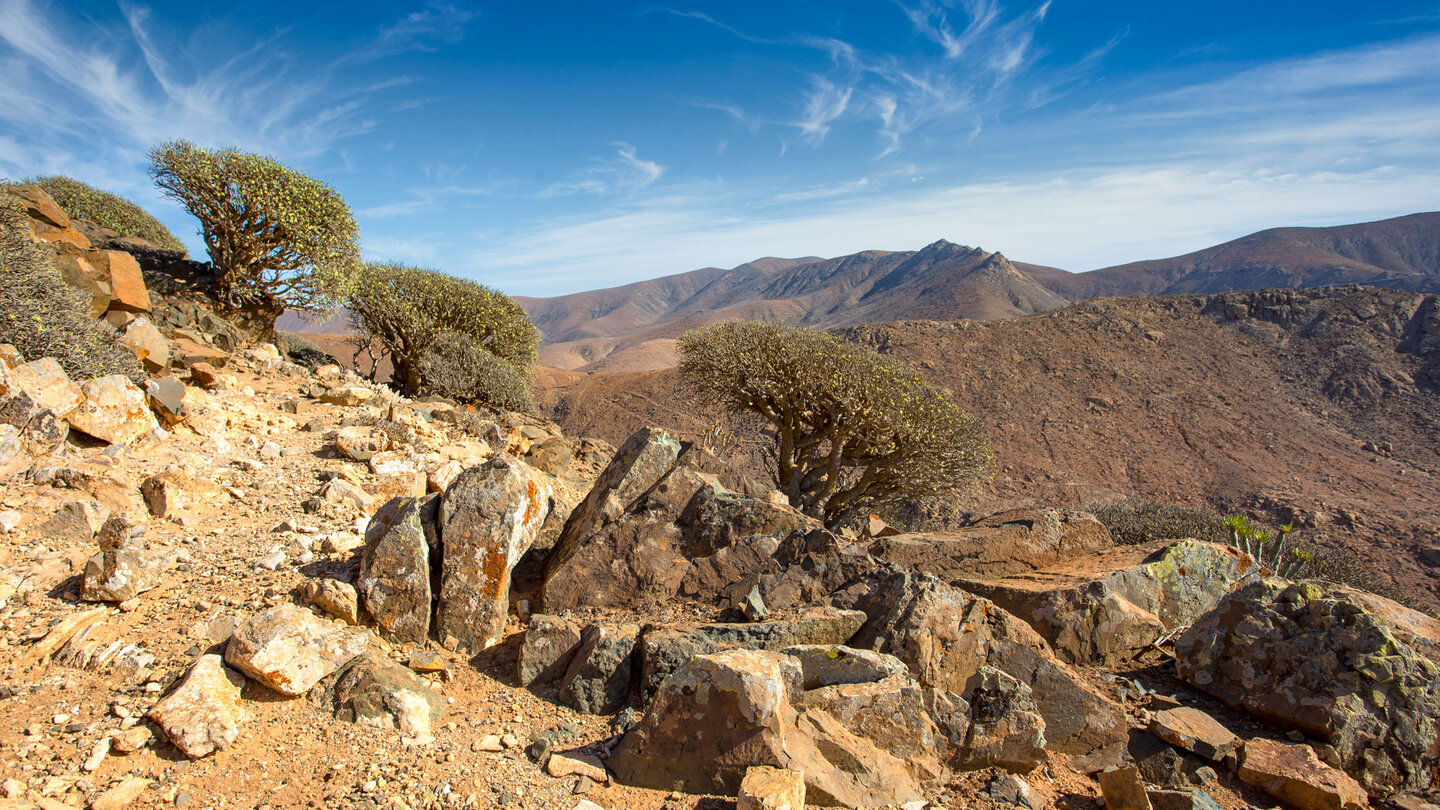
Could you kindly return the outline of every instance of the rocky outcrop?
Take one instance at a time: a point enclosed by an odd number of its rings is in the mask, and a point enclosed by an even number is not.
[[[1356,810],[1368,806],[1368,798],[1361,785],[1345,773],[1323,763],[1312,749],[1305,745],[1289,745],[1264,739],[1253,739],[1246,744],[1238,775],[1244,781],[1301,810]]]
[[[678,596],[726,601],[729,587],[757,571],[773,569],[773,558],[782,540],[793,533],[820,527],[700,447],[686,446],[652,483],[623,507],[618,486],[602,499],[596,491],[574,510],[548,565],[544,587],[544,605],[549,612],[585,607],[637,606],[667,601]],[[627,442],[616,456],[616,470],[602,474],[597,490],[613,477],[634,488],[669,455],[670,443],[649,435],[645,442]],[[589,534],[576,541],[586,527],[593,527]]]
[[[1169,632],[1185,626],[1212,607],[1253,569],[1253,564],[1230,547],[1190,540],[1180,540],[1117,548],[1082,556],[1034,571],[990,581],[967,580],[956,584],[988,599],[1028,623],[1047,640],[1060,658],[1072,664],[1111,664],[1134,657]]]
[[[1191,684],[1259,717],[1296,728],[1328,742],[1335,749],[1342,767],[1372,795],[1385,796],[1404,790],[1424,790],[1432,786],[1440,752],[1440,667],[1411,641],[1417,634],[1440,638],[1440,623],[1392,602],[1329,583],[1263,580],[1234,591],[1176,641],[1177,673]]]
[[[1045,722],[1045,736],[1052,751],[1082,756],[1124,744],[1128,727],[1121,708],[1094,689],[1055,656],[1047,643],[1026,624],[989,601],[924,575],[899,572],[875,579],[868,590],[858,596],[855,604],[870,618],[850,642],[852,646],[871,648],[899,657],[922,686],[963,694],[983,667],[993,666],[1027,685]]]
[[[618,711],[629,697],[633,665],[632,655],[641,628],[632,624],[610,626],[592,625],[584,630],[559,687],[559,698],[562,703],[582,713],[597,714],[609,714]]]
[[[438,635],[444,640],[454,639],[459,648],[478,652],[500,641],[509,612],[509,590],[511,573],[521,556],[529,549],[548,513],[551,489],[544,475],[523,463],[502,454],[487,463],[470,468],[455,481],[441,499],[439,518],[440,534],[444,546],[440,594],[436,618]]]
[[[432,582],[431,561],[437,500],[432,499],[397,498],[387,503],[377,512],[368,525],[356,589],[362,606],[373,620],[380,635],[390,641],[424,643],[429,633],[432,610]]]

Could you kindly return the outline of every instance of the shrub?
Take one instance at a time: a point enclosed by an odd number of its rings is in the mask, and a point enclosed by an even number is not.
[[[461,384],[463,375],[452,374],[448,358],[460,358],[475,350],[499,358],[522,378],[535,359],[539,334],[523,310],[507,296],[476,283],[433,271],[394,263],[364,265],[345,302],[364,348],[378,345],[381,357],[388,357],[394,367],[393,378],[398,388],[413,395],[428,391],[439,393],[424,376],[419,363],[444,332],[467,336],[474,346],[462,345],[456,338],[448,338],[446,348],[429,364],[435,373],[448,374],[446,384],[456,386],[453,390],[473,390]]]
[[[417,364],[427,392],[466,402],[482,403],[498,410],[530,412],[533,407],[525,377],[507,361],[489,352],[470,336],[455,331],[446,331],[439,334],[422,356]]]
[[[61,176],[46,176],[28,181],[42,187],[68,216],[87,220],[124,236],[140,238],[166,249],[184,252],[186,248],[163,224],[130,200],[95,188],[72,178]]]
[[[88,306],[76,291],[62,280],[51,262],[31,239],[28,218],[10,196],[0,192],[0,300],[6,303],[0,310],[0,343],[13,344],[27,360],[53,356],[72,379],[78,381],[114,374],[123,374],[137,382],[144,381],[144,374],[134,353],[120,344],[115,330],[105,323],[91,318]]]
[[[828,334],[761,322],[730,322],[687,333],[679,340],[680,371],[689,383],[733,413],[752,413],[767,421],[774,430],[776,481],[795,507],[833,528],[851,523],[870,511],[883,511],[915,500],[958,494],[990,470],[993,460],[984,429],[972,418],[959,411],[944,392],[928,384],[904,364]]]
[[[1206,509],[1180,506],[1141,498],[1131,498],[1110,502],[1086,504],[1080,508],[1092,514],[1104,524],[1118,544],[1137,545],[1163,539],[1193,538],[1216,543],[1228,543],[1230,537],[1219,514]]]
[[[206,150],[186,141],[172,141],[150,150],[150,173],[162,190],[200,220],[203,239],[218,274],[215,291],[224,306],[251,313],[270,328],[283,309],[318,310],[328,309],[349,284],[359,260],[356,223],[346,203],[333,188],[267,157],[230,149]]]

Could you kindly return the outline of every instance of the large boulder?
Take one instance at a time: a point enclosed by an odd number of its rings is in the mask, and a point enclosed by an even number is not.
[[[1260,738],[1247,742],[1238,774],[1242,781],[1262,789],[1279,799],[1301,810],[1356,810],[1368,806],[1368,798],[1361,785],[1345,773],[1325,764],[1309,746],[1284,744]]]
[[[920,685],[965,694],[983,667],[989,665],[1026,684],[1045,722],[1045,736],[1052,751],[1082,756],[1124,746],[1128,725],[1122,708],[1108,699],[1056,657],[1046,641],[1029,626],[988,600],[948,585],[928,575],[899,571],[875,578],[868,590],[860,594],[856,605],[870,617],[849,644],[892,654],[905,662]]]
[[[517,660],[517,673],[520,684],[527,687],[556,681],[565,675],[581,643],[582,629],[578,623],[569,619],[545,614],[532,614],[529,619],[525,635]]]
[[[1256,716],[1302,730],[1329,743],[1337,752],[1341,766],[1371,794],[1383,797],[1402,791],[1422,791],[1433,787],[1440,750],[1440,665],[1426,655],[1440,635],[1440,623],[1391,601],[1333,584],[1311,581],[1296,584],[1270,578],[1240,588],[1198,621],[1176,641],[1177,673],[1193,685]]]
[[[322,679],[365,651],[369,636],[319,618],[307,610],[287,603],[250,617],[237,627],[226,647],[225,662],[268,687],[284,695],[297,696],[305,693]]]
[[[61,278],[80,293],[82,300],[87,302],[90,316],[97,319],[105,315],[113,298],[108,272],[92,263],[84,250],[61,243],[54,258],[54,264]]]
[[[111,375],[86,381],[81,386],[85,398],[80,407],[70,413],[67,418],[72,428],[110,444],[127,444],[147,435],[160,426],[150,408],[144,391],[123,375]]]
[[[381,507],[368,524],[357,584],[357,592],[361,605],[373,620],[380,635],[390,641],[423,644],[428,637],[432,611],[432,557],[435,533],[434,527],[438,501],[434,496],[425,499],[395,498]]]
[[[620,625],[591,625],[583,631],[580,642],[560,683],[559,696],[560,702],[582,713],[597,714],[610,714],[620,710],[629,696],[633,665],[633,653],[640,628],[632,624]]]
[[[202,655],[185,674],[179,686],[155,704],[148,714],[178,749],[191,759],[197,759],[227,747],[238,737],[240,725],[247,717],[241,698],[244,678],[224,665],[222,657],[217,654]]]
[[[511,573],[523,554],[530,548],[548,512],[551,490],[545,475],[526,464],[503,454],[465,471],[444,494],[440,504],[439,526],[444,549],[436,631],[443,640],[454,639],[459,648],[477,652],[501,641],[508,615]]]
[[[962,578],[987,579],[1015,574],[1060,563],[1067,559],[1114,547],[1114,542],[1105,526],[1089,513],[1053,509],[1019,508],[991,515],[963,528],[937,533],[902,534],[880,537],[871,544],[870,551],[878,559],[929,573],[947,581]]]
[[[125,251],[111,250],[97,250],[88,252],[87,257],[94,266],[103,267],[108,275],[113,298],[110,309],[131,312],[149,312],[151,308],[151,301],[143,279],[141,269],[134,256]]]
[[[900,804],[922,798],[922,792],[902,761],[849,730],[821,709],[797,711],[802,695],[802,670],[797,660],[782,653],[736,650],[693,658],[666,680],[640,725],[626,735],[607,764],[623,783],[656,789],[735,796],[749,766],[791,768],[804,774],[808,803],[863,808]]]
[[[1190,623],[1221,600],[1254,566],[1231,547],[1187,539],[1121,547],[1075,558],[1045,568],[992,581],[963,581],[959,585],[988,599],[1028,623],[1047,640],[1060,658],[1072,664],[1110,664],[1133,658],[1163,636]]]

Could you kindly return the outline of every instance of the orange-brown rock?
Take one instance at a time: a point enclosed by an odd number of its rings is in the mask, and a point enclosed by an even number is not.
[[[1357,810],[1368,805],[1368,797],[1361,785],[1344,772],[1326,765],[1309,746],[1286,744],[1258,738],[1246,742],[1244,749],[1244,758],[1239,770],[1241,779],[1302,810]]]
[[[66,229],[71,228],[71,220],[49,194],[41,186],[31,183],[23,183],[5,187],[4,191],[16,199],[25,212],[31,219],[57,228]]]
[[[108,274],[113,297],[111,308],[134,312],[149,312],[151,308],[150,298],[144,282],[140,267],[132,255],[123,251],[104,250],[92,251],[88,255],[96,267],[103,267]]]

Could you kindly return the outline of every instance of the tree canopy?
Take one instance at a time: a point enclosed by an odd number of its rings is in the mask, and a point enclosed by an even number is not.
[[[901,503],[961,492],[990,471],[993,461],[986,434],[976,420],[960,411],[944,392],[924,381],[913,369],[864,347],[824,333],[760,322],[730,322],[687,333],[679,340],[680,370],[688,382],[732,412],[757,414],[774,428],[776,479],[795,507],[834,528]]]
[[[231,149],[207,150],[181,139],[156,146],[150,153],[150,173],[165,194],[179,202],[201,222],[201,233],[213,263],[220,272],[217,293],[225,304],[237,309],[242,307],[277,316],[284,309],[321,310],[329,308],[350,282],[359,261],[358,230],[351,211],[336,189],[267,157]]]

